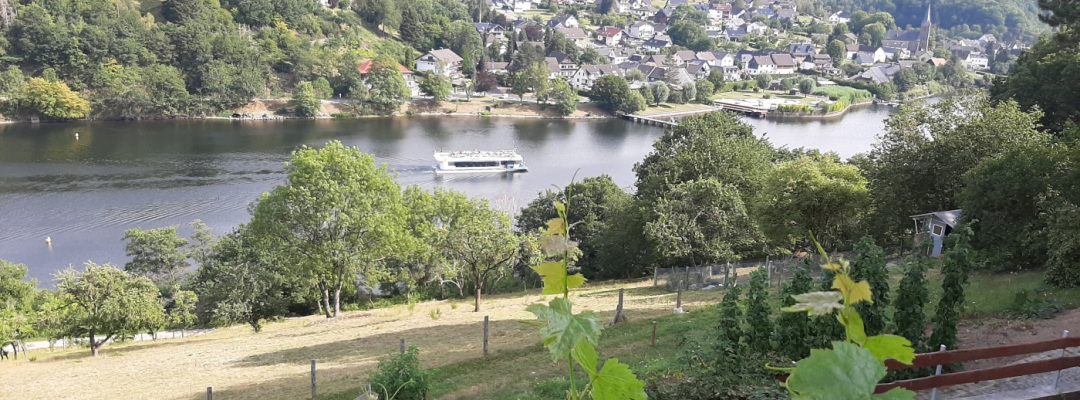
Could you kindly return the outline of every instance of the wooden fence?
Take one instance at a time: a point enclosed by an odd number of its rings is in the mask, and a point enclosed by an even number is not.
[[[957,350],[918,354],[911,365],[905,365],[889,358],[885,363],[889,371],[938,366],[938,374],[926,377],[882,383],[876,386],[875,393],[883,393],[894,388],[900,387],[915,391],[928,390],[957,385],[1058,371],[1074,367],[1080,367],[1080,356],[1065,357],[1065,348],[1080,347],[1080,337],[1069,337],[1066,330],[1064,338],[1032,343]],[[1055,358],[1027,362],[1005,366],[943,374],[940,374],[940,366],[978,360],[991,359],[1039,353],[1053,350],[1061,350],[1061,354]],[[781,374],[776,377],[782,381],[787,380],[788,374]],[[1058,382],[1057,376],[1053,381],[1056,389]]]
[[[1064,357],[1064,349],[1080,346],[1080,337],[1064,338],[1033,343],[936,352],[917,355],[912,365],[905,365],[890,359],[885,362],[890,371],[951,364],[979,360],[1031,354],[1055,350],[1062,350],[1062,355],[1056,358],[1033,361],[1005,366],[958,372],[907,380],[896,381],[877,385],[875,393],[882,393],[896,387],[900,387],[917,391],[969,383],[1001,379],[1057,371],[1074,367],[1080,367],[1080,356]]]

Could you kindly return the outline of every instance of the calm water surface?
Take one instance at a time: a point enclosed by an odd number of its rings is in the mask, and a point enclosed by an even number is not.
[[[617,120],[576,121],[447,117],[270,122],[188,121],[0,125],[0,259],[27,264],[32,277],[51,287],[51,273],[70,265],[78,267],[87,261],[120,265],[127,261],[122,240],[124,229],[181,225],[181,235],[190,235],[189,223],[196,218],[204,221],[219,235],[250,219],[247,207],[258,195],[284,182],[283,166],[291,151],[302,145],[320,146],[333,139],[370,153],[395,172],[402,185],[440,186],[487,198],[506,211],[523,206],[544,189],[568,183],[577,171],[578,179],[607,173],[621,186],[630,187],[634,181],[632,166],[650,151],[652,142],[662,133],[661,129]],[[868,108],[854,111],[839,121],[784,122],[748,119],[760,135],[764,133],[774,144],[834,151],[846,157],[869,149],[891,109]],[[526,174],[498,175],[436,176],[433,172],[432,150],[517,148],[531,168]],[[47,236],[52,238],[52,247],[44,243]]]

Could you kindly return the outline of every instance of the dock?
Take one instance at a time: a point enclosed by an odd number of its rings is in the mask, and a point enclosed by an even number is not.
[[[659,113],[646,115],[628,114],[623,117],[633,122],[662,127],[666,129],[670,129],[679,125],[675,118],[679,117],[713,112],[721,110],[719,107],[706,107],[687,110],[674,111],[663,113]]]
[[[767,116],[770,108],[736,103],[722,100],[717,100],[713,103],[718,109],[727,110],[745,115],[759,118],[763,118]]]

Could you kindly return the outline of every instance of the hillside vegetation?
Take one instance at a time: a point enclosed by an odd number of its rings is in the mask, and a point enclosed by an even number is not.
[[[932,24],[949,31],[950,36],[964,36],[975,38],[986,33],[994,34],[1000,39],[1012,40],[1017,39],[1032,42],[1049,28],[1038,20],[1039,9],[1035,1],[1013,0],[942,0],[932,2]],[[921,0],[822,0],[824,6],[851,12],[864,11],[872,13],[881,11],[891,13],[899,27],[911,26],[916,27],[920,26],[926,16],[928,2]]]
[[[215,113],[242,105],[254,98],[281,97],[300,82],[311,81],[323,97],[348,93],[361,82],[356,68],[362,61],[381,55],[405,64],[415,56],[405,45],[369,31],[356,11],[323,7],[310,0],[142,0],[23,1],[18,7],[18,18],[0,30],[0,96],[27,100],[9,105],[6,114],[39,113],[46,117],[58,117],[34,105],[32,93],[23,93],[25,83],[35,77],[68,85],[54,90],[80,92],[90,99],[92,116],[131,117]],[[77,118],[84,115],[65,115],[60,118]]]

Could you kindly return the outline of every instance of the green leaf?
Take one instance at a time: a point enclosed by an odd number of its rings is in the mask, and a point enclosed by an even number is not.
[[[598,374],[591,382],[592,387],[591,392],[593,400],[647,400],[647,395],[644,390],[645,383],[637,378],[630,369],[628,365],[620,363],[617,359],[612,358],[607,360]]]
[[[587,341],[591,344],[596,345],[602,328],[599,316],[592,312],[586,311],[576,315],[572,313],[570,300],[562,298],[555,298],[547,306],[540,304],[534,304],[527,307],[527,311],[536,315],[545,325],[541,330],[543,344],[547,347],[556,361],[566,358],[580,341]]]
[[[566,266],[564,262],[560,261],[545,262],[531,268],[542,276],[544,285],[542,294],[562,294],[569,288],[575,288],[581,286],[586,280],[580,273],[568,276],[566,274]]]
[[[871,399],[875,400],[915,400],[915,392],[904,388],[897,387],[890,390],[884,393],[874,395]]]
[[[786,384],[789,390],[794,394],[793,399],[869,399],[875,389],[877,383],[886,373],[886,367],[867,350],[855,344],[846,342],[833,342],[833,349],[813,349],[809,357],[797,362],[795,369],[788,378]]]
[[[875,358],[882,361],[891,358],[904,364],[910,365],[913,361],[915,357],[915,350],[912,348],[909,340],[903,337],[894,335],[875,335],[867,338],[864,347],[873,354]]]
[[[855,308],[851,307],[847,307],[839,311],[838,318],[842,325],[844,325],[848,340],[863,346],[867,339],[863,321]]]
[[[812,292],[792,296],[797,303],[789,307],[782,308],[782,311],[789,312],[799,312],[806,311],[810,315],[828,315],[835,309],[841,309],[845,306],[839,302],[843,299],[842,293],[830,291],[828,292]]]
[[[548,227],[545,234],[552,235],[561,235],[565,233],[565,221],[561,218],[556,218],[548,221],[547,223]]]
[[[915,392],[911,391],[907,389],[897,387],[890,390],[884,393],[874,395],[872,398],[874,400],[914,400],[915,396]]]
[[[595,379],[597,371],[598,356],[594,346],[587,341],[578,341],[578,344],[572,349],[571,356],[585,370],[589,376],[590,380]]]
[[[847,295],[845,305],[852,305],[863,301],[872,302],[871,290],[868,282],[865,280],[855,283],[847,274],[837,274],[831,287]]]

